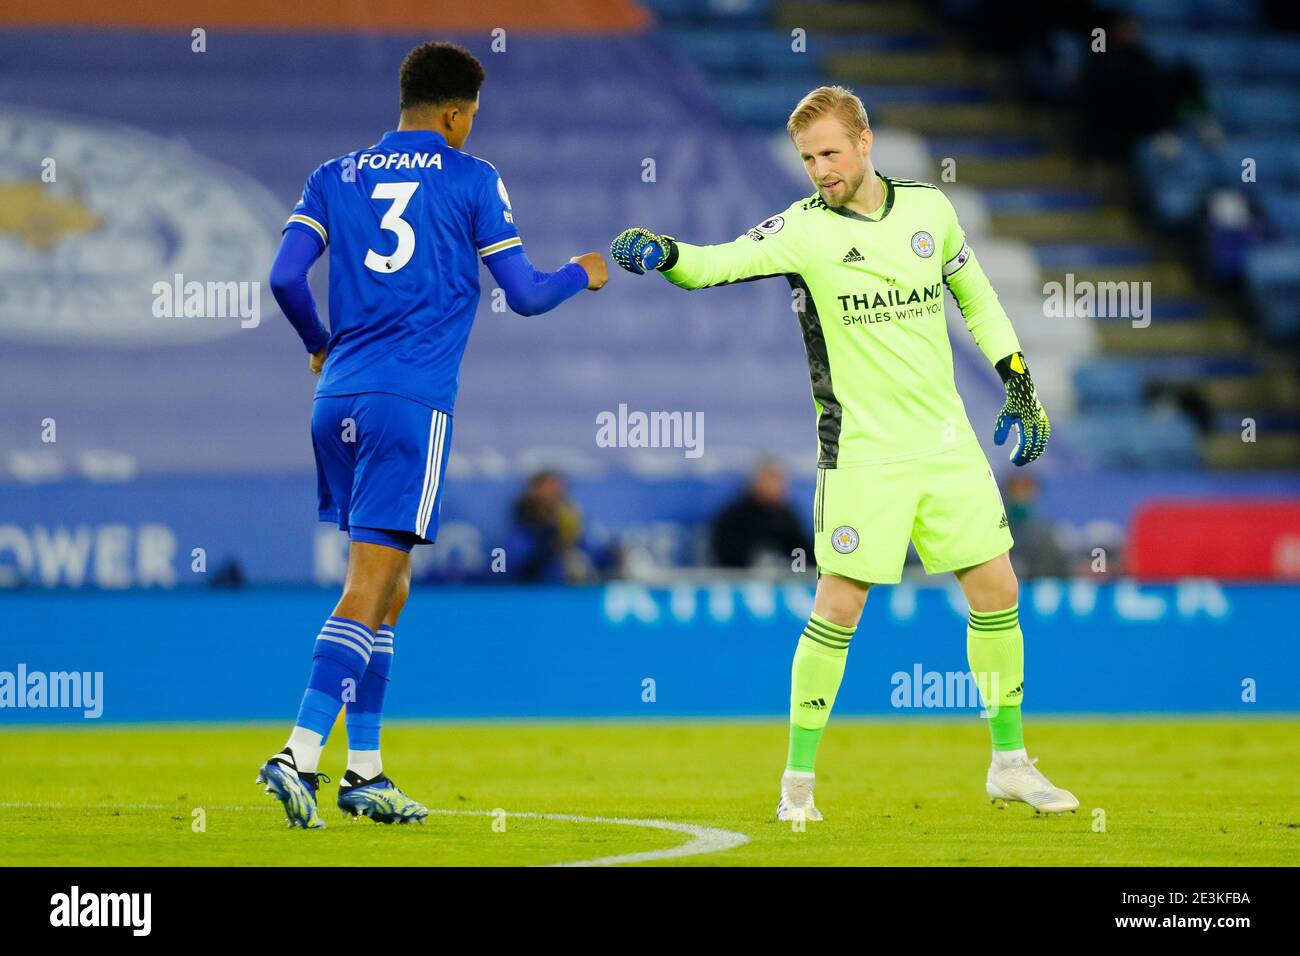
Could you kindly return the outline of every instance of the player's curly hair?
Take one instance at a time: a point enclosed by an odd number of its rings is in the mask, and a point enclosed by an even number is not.
[[[449,42],[428,42],[413,49],[403,60],[400,70],[400,105],[402,109],[436,106],[454,102],[470,102],[476,99],[485,77],[485,70],[479,61],[464,47]]]

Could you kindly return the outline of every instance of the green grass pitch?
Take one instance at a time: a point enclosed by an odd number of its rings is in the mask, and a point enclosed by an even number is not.
[[[819,756],[817,802],[827,819],[800,832],[773,819],[785,745],[785,726],[779,721],[389,723],[384,732],[386,768],[407,792],[439,811],[423,826],[389,826],[344,818],[333,803],[334,786],[323,788],[325,831],[288,830],[280,806],[253,783],[258,764],[283,742],[282,726],[90,727],[4,730],[0,741],[0,863],[8,865],[516,865],[572,863],[690,844],[693,835],[625,823],[509,816],[512,812],[684,823],[743,834],[749,841],[730,849],[649,861],[669,865],[1293,865],[1300,861],[1300,721],[1292,719],[1053,719],[1026,717],[1027,746],[1049,777],[1082,800],[1077,814],[1037,818],[1024,804],[994,810],[982,791],[989,754],[985,728],[978,720],[900,718],[832,721]],[[344,746],[340,727],[321,767],[336,780],[341,776]]]

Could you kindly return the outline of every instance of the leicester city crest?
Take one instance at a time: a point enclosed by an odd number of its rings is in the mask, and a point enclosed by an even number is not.
[[[836,551],[842,554],[849,554],[857,548],[859,541],[859,536],[855,529],[849,526],[839,526],[832,532],[832,545]]]

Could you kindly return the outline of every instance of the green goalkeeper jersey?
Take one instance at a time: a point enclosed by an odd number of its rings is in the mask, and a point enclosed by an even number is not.
[[[806,350],[817,417],[820,468],[896,461],[939,453],[976,438],[955,385],[952,355],[943,308],[944,285],[951,291],[979,347],[992,363],[1020,350],[1014,330],[964,236],[950,201],[933,185],[880,176],[885,192],[882,208],[872,217],[826,205],[819,195],[800,200],[732,242],[708,247],[676,242],[677,256],[663,273],[672,283],[689,290],[765,277],[783,276],[790,284]]]

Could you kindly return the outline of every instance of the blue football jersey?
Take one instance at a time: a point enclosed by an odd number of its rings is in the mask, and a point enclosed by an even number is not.
[[[378,392],[400,395],[452,415],[459,382],[459,370],[480,295],[478,258],[516,253],[522,249],[504,185],[493,165],[449,146],[445,138],[434,131],[390,131],[375,145],[329,161],[313,172],[284,229],[305,230],[329,251],[329,352],[316,391],[318,397]]]

